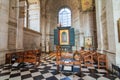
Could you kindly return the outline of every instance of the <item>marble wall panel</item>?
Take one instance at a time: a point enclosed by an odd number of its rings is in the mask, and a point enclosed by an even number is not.
[[[35,33],[31,31],[24,31],[24,39],[23,37],[24,41],[23,39],[24,42],[23,43],[24,49],[39,49],[41,40],[41,36],[40,33]]]
[[[16,28],[15,27],[11,28],[9,26],[8,33],[9,33],[8,36],[8,49],[16,49]]]
[[[0,64],[3,64],[5,61],[5,52],[3,52],[1,51],[7,50],[8,38],[8,26],[9,12],[9,0],[0,0],[0,7],[1,5],[0,10]]]

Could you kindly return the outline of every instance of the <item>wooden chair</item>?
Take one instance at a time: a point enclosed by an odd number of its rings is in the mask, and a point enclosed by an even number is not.
[[[16,53],[18,57],[17,62],[20,63],[25,61],[23,61],[24,59],[24,52],[18,52]]]
[[[7,64],[11,64],[11,55],[13,54],[9,53],[6,53],[6,58],[5,63]]]
[[[108,69],[108,65],[107,56],[104,54],[100,54],[102,55],[98,55],[98,70],[100,68],[104,68]]]
[[[37,59],[35,54],[31,51],[26,51],[24,54],[24,62],[28,62],[31,63],[36,64]]]
[[[60,60],[61,58],[61,47],[60,46],[56,46],[56,59],[57,71],[59,72],[60,69],[58,68],[61,66],[59,66],[61,62]]]
[[[88,53],[84,55],[84,65],[88,67],[89,66],[93,66],[93,61],[94,63],[93,58],[93,54],[89,53]]]
[[[36,50],[35,49],[34,54],[36,54],[37,62],[40,63],[40,62],[41,50]]]
[[[6,56],[6,62],[4,63],[9,64],[14,64],[12,63],[16,62],[18,56],[17,56],[15,52],[10,52],[12,53],[7,53]]]
[[[79,52],[75,52],[74,55],[74,65],[76,65],[80,67],[80,72],[81,70],[81,64],[83,61],[83,60]]]

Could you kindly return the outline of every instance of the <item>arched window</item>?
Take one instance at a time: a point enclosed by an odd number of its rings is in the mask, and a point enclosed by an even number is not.
[[[68,8],[62,8],[61,10],[60,8],[59,15],[59,25],[60,23],[62,27],[72,26],[71,25],[71,10]]]

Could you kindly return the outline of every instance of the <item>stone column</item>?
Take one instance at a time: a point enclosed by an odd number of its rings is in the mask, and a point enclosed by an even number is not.
[[[46,29],[45,28],[46,32],[46,52],[49,53],[50,49],[49,51],[50,47],[50,15],[51,14],[47,15],[47,20],[46,18],[47,22]]]
[[[103,12],[101,10],[101,0],[95,0],[96,2],[95,1],[96,5],[96,18],[97,28],[97,32],[98,40],[97,38],[98,42],[97,40],[98,44],[98,50],[103,50],[103,39],[102,41],[103,37],[102,34],[103,36],[102,32],[103,34],[102,30],[101,23],[101,14],[99,13]]]
[[[46,50],[45,47],[46,49],[45,45],[46,47],[45,40],[45,30],[46,24],[45,20],[45,16],[44,12],[41,16],[41,27],[42,39],[42,51],[44,51]]]
[[[7,50],[8,46],[8,27],[9,13],[9,0],[0,0],[0,64],[4,64],[5,62],[5,52],[6,54],[5,50]]]
[[[25,2],[24,0],[19,0],[18,6],[21,6],[19,7],[18,7],[17,14],[17,18],[18,16],[17,21],[18,19],[17,24],[17,31],[16,44],[16,49],[23,49],[23,34],[24,20],[24,10],[25,4],[24,6]]]

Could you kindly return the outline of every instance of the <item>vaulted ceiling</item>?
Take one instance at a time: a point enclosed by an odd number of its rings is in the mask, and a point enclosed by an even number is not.
[[[41,14],[42,15],[56,14],[57,14],[57,13],[59,10],[60,9],[63,7],[68,7],[72,10],[76,9],[74,10],[79,9],[80,5],[79,1],[81,0],[26,0],[28,3],[28,5],[33,4],[40,4]]]

